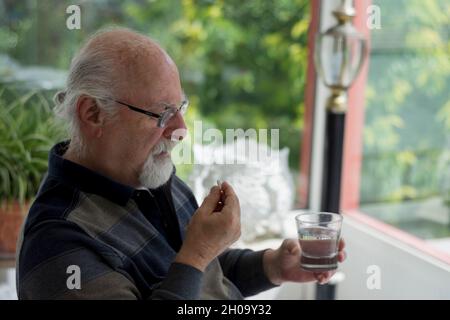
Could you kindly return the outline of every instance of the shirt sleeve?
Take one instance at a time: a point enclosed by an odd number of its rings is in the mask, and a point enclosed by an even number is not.
[[[112,271],[84,284],[80,290],[66,290],[55,299],[65,299],[100,300],[133,300],[142,299],[140,294],[134,283],[118,272]],[[168,275],[164,281],[156,285],[151,295],[148,300],[189,300],[198,298],[200,287],[199,285],[202,275],[200,271],[194,268],[190,268],[189,266],[175,263],[170,268]]]
[[[230,249],[219,255],[219,260],[225,276],[240,290],[244,297],[247,297],[272,288],[277,287],[266,277],[263,267],[263,255],[265,250],[255,252],[249,249]]]
[[[145,298],[154,299],[198,299],[203,275],[201,271],[189,266],[177,263],[172,264],[165,279],[161,282],[154,285],[151,295],[147,297],[143,297],[132,277],[121,268],[122,260],[113,251],[108,252],[75,225],[65,221],[41,224],[32,229],[25,237],[20,249],[17,265],[18,299],[58,300],[63,299],[141,299]]]

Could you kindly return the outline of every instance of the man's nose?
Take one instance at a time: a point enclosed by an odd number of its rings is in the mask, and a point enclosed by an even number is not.
[[[168,121],[167,125],[164,130],[163,135],[166,138],[171,140],[180,141],[184,138],[187,132],[187,128],[183,117],[180,112],[176,112],[176,114]]]

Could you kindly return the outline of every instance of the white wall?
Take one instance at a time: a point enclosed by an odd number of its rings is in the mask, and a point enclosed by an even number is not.
[[[446,264],[383,234],[379,231],[362,224],[345,215],[342,233],[346,241],[348,257],[346,262],[341,265],[340,269],[345,275],[345,280],[337,286],[337,299],[450,299],[450,265]],[[368,290],[367,281],[371,274],[367,274],[367,268],[372,264],[380,267],[381,289]]]

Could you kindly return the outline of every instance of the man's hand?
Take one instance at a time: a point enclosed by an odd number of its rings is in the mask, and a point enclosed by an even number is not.
[[[202,271],[204,271],[208,264],[232,244],[239,239],[241,233],[240,210],[239,200],[231,186],[226,181],[222,185],[222,195],[219,186],[212,187],[209,194],[204,200],[202,204],[194,214],[188,226],[183,244],[174,261],[190,265]],[[217,206],[220,200],[222,202],[222,206]],[[220,209],[220,211],[215,210]]]
[[[303,270],[300,266],[301,250],[298,240],[292,239],[286,239],[277,250],[268,250],[264,253],[263,262],[264,270],[266,275],[273,284],[279,285],[284,282],[288,281],[295,282],[303,282],[318,281],[321,285],[329,281],[329,280],[336,271],[318,272],[311,272]],[[342,262],[346,259],[345,244],[344,240],[342,238],[339,243],[338,254],[338,262]]]

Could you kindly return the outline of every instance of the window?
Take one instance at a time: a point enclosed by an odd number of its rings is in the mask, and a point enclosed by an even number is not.
[[[381,29],[370,30],[371,46],[369,61],[370,65],[365,93],[364,126],[362,130],[362,156],[361,173],[356,184],[359,195],[359,207],[355,197],[344,195],[343,205],[345,209],[358,209],[368,215],[423,240],[440,251],[450,253],[450,104],[450,78],[448,2],[444,0],[422,1],[399,1],[373,0],[372,4],[381,8]],[[352,135],[359,131],[351,123],[346,135]],[[348,181],[355,180],[354,174],[347,170],[344,177]],[[352,137],[346,137],[348,144],[355,141]],[[347,154],[348,161],[355,161],[351,154]],[[348,193],[350,186],[344,192]],[[363,121],[361,116],[358,121]]]

